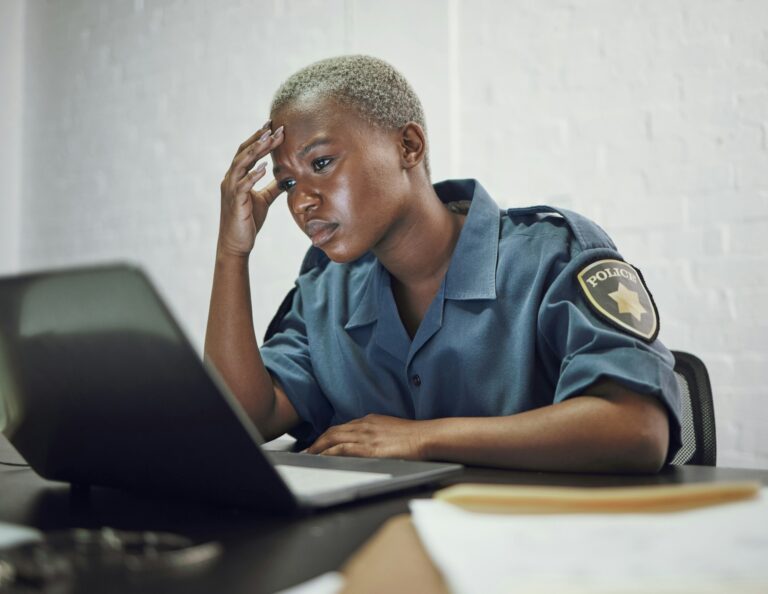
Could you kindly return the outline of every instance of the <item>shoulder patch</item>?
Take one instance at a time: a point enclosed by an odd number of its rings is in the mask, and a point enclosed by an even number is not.
[[[655,341],[659,331],[659,318],[657,309],[640,271],[623,261],[614,259],[604,259],[593,262],[580,270],[576,275],[582,294],[589,305],[601,318],[620,330],[649,342]]]

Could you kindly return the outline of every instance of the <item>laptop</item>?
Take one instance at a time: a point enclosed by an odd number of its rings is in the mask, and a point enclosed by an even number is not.
[[[440,480],[461,471],[461,465],[418,461],[323,456],[263,449],[264,439],[212,367],[203,362],[144,273],[134,265],[120,264],[43,272],[0,278],[0,428],[30,465],[43,478],[83,485],[98,485],[237,506],[246,506],[284,512],[329,506]]]

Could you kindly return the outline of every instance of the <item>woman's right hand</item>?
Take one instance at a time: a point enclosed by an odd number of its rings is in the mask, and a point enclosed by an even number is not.
[[[252,169],[256,162],[282,143],[284,139],[283,126],[271,133],[269,120],[239,147],[230,167],[221,183],[221,207],[218,249],[228,255],[243,256],[249,255],[254,246],[255,238],[263,225],[269,208],[282,191],[274,179],[260,191],[252,188],[266,173],[266,162],[262,161],[256,168]]]

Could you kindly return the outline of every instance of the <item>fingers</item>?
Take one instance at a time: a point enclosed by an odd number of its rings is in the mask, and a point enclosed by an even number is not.
[[[249,145],[255,140],[262,135],[262,133],[270,128],[271,120],[267,120],[256,132],[241,144],[238,148],[238,153],[240,153],[243,149]]]
[[[270,130],[266,130],[237,154],[233,160],[231,168],[232,174],[235,180],[239,181],[248,170],[260,159],[266,156],[270,151],[281,143],[284,138],[283,129],[281,125],[275,132],[270,134]]]
[[[336,444],[327,438],[327,431],[317,439],[311,446],[306,449],[307,453],[312,454],[318,454],[332,446]]]
[[[238,148],[229,170],[233,170],[236,164],[242,159],[242,155],[244,154],[257,143],[265,141],[271,134],[270,125],[272,120],[268,120],[267,122],[254,132],[254,134],[241,144]]]
[[[314,452],[309,448],[306,453],[313,453],[319,455],[359,456],[363,457],[372,455],[372,449],[370,444],[357,441],[347,440],[342,440],[337,443],[330,443],[320,447]]]
[[[243,195],[247,196],[247,191],[251,190],[255,183],[265,175],[266,171],[267,163],[264,161],[242,178],[236,185],[236,195]]]
[[[269,131],[267,130],[253,142],[238,153],[233,160],[230,168],[231,176],[238,182],[248,170],[260,159],[267,155],[269,151],[272,138]]]
[[[343,444],[339,444],[318,453],[322,455],[339,456],[364,457],[368,457],[368,450],[362,444],[344,443]]]
[[[221,185],[222,197],[227,196],[237,204],[245,206],[253,197],[263,201],[268,208],[282,192],[276,183],[271,183],[264,189],[257,192],[251,188],[266,174],[266,162],[264,162],[251,171],[247,171],[259,160],[284,141],[283,127],[281,126],[273,134],[268,128],[262,127],[250,138],[252,142],[241,145],[241,150],[235,158]]]
[[[280,188],[278,182],[273,179],[261,190],[260,190],[259,194],[266,202],[269,207],[284,190]]]
[[[369,414],[361,418],[354,419],[343,424],[330,427],[308,448],[306,452],[315,454],[326,453],[328,449],[344,444],[350,445],[354,444],[362,447],[365,443],[369,446],[375,445],[378,441],[377,437],[379,433],[375,424],[377,420],[388,418],[382,415]]]
[[[321,453],[335,446],[346,443],[351,443],[359,441],[359,437],[355,431],[346,430],[343,425],[333,427],[329,429],[318,438],[307,450],[308,453],[315,454]]]

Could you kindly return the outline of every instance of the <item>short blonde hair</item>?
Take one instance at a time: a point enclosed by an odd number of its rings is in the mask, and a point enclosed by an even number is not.
[[[426,133],[427,128],[422,105],[418,97],[403,75],[387,62],[375,57],[363,55],[345,55],[326,59],[310,64],[292,75],[278,88],[272,100],[271,114],[302,97],[315,94],[330,97],[354,109],[356,114],[372,125],[394,131],[409,122],[417,122]],[[425,152],[425,166],[428,176],[430,171],[427,152]]]

